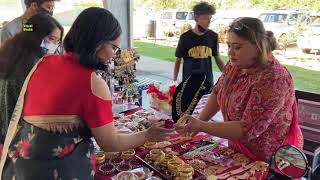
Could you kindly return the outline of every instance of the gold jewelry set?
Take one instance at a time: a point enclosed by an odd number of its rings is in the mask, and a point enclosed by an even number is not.
[[[182,111],[181,107],[182,103],[181,100],[186,86],[190,78],[190,77],[187,79],[186,79],[182,86],[181,91],[179,91],[176,97],[176,110],[179,117],[180,115],[180,119],[176,122],[183,125],[185,124],[185,120],[184,120],[183,116],[187,114],[190,114],[194,106],[195,107],[197,103],[197,97],[200,91],[206,88],[202,85],[205,83],[205,78],[202,82],[200,87],[197,91],[188,107],[186,111]]]

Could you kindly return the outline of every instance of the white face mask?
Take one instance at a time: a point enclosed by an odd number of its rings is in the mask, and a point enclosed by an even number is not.
[[[45,54],[52,54],[56,53],[57,49],[59,45],[60,44],[56,44],[46,41],[47,40],[43,40],[40,46]]]

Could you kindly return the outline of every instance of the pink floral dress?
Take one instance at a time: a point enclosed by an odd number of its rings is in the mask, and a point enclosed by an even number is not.
[[[272,56],[266,67],[254,67],[246,70],[242,70],[227,64],[223,73],[213,90],[213,93],[216,94],[218,103],[223,114],[225,121],[241,121],[244,135],[238,142],[244,146],[253,156],[260,160],[269,161],[273,152],[283,144],[287,144],[286,140],[290,132],[295,134],[296,140],[293,144],[301,148],[303,140],[300,129],[297,127],[295,132],[291,132],[290,130],[293,123],[295,106],[295,97],[293,80],[287,69],[283,66]]]

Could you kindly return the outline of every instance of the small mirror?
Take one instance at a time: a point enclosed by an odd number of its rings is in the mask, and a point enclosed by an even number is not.
[[[307,163],[307,159],[305,155],[298,149],[294,147],[289,145],[286,145],[281,147],[277,150],[275,155],[276,169],[286,176],[294,178],[299,178],[305,175],[306,173],[308,164]]]

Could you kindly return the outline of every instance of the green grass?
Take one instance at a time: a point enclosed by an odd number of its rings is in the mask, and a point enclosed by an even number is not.
[[[320,93],[320,71],[315,71],[306,69],[299,67],[289,65],[285,65],[288,69],[293,77],[295,84],[295,88],[300,90],[318,93]],[[142,55],[151,57],[159,59],[173,62],[176,60],[175,53],[175,48],[173,47],[163,46],[152,43],[147,43],[135,40],[134,42],[134,46],[138,48],[138,52]],[[214,62],[213,64],[213,70],[215,71],[219,71],[218,67]],[[223,61],[227,63],[227,58],[226,56],[222,56]]]

